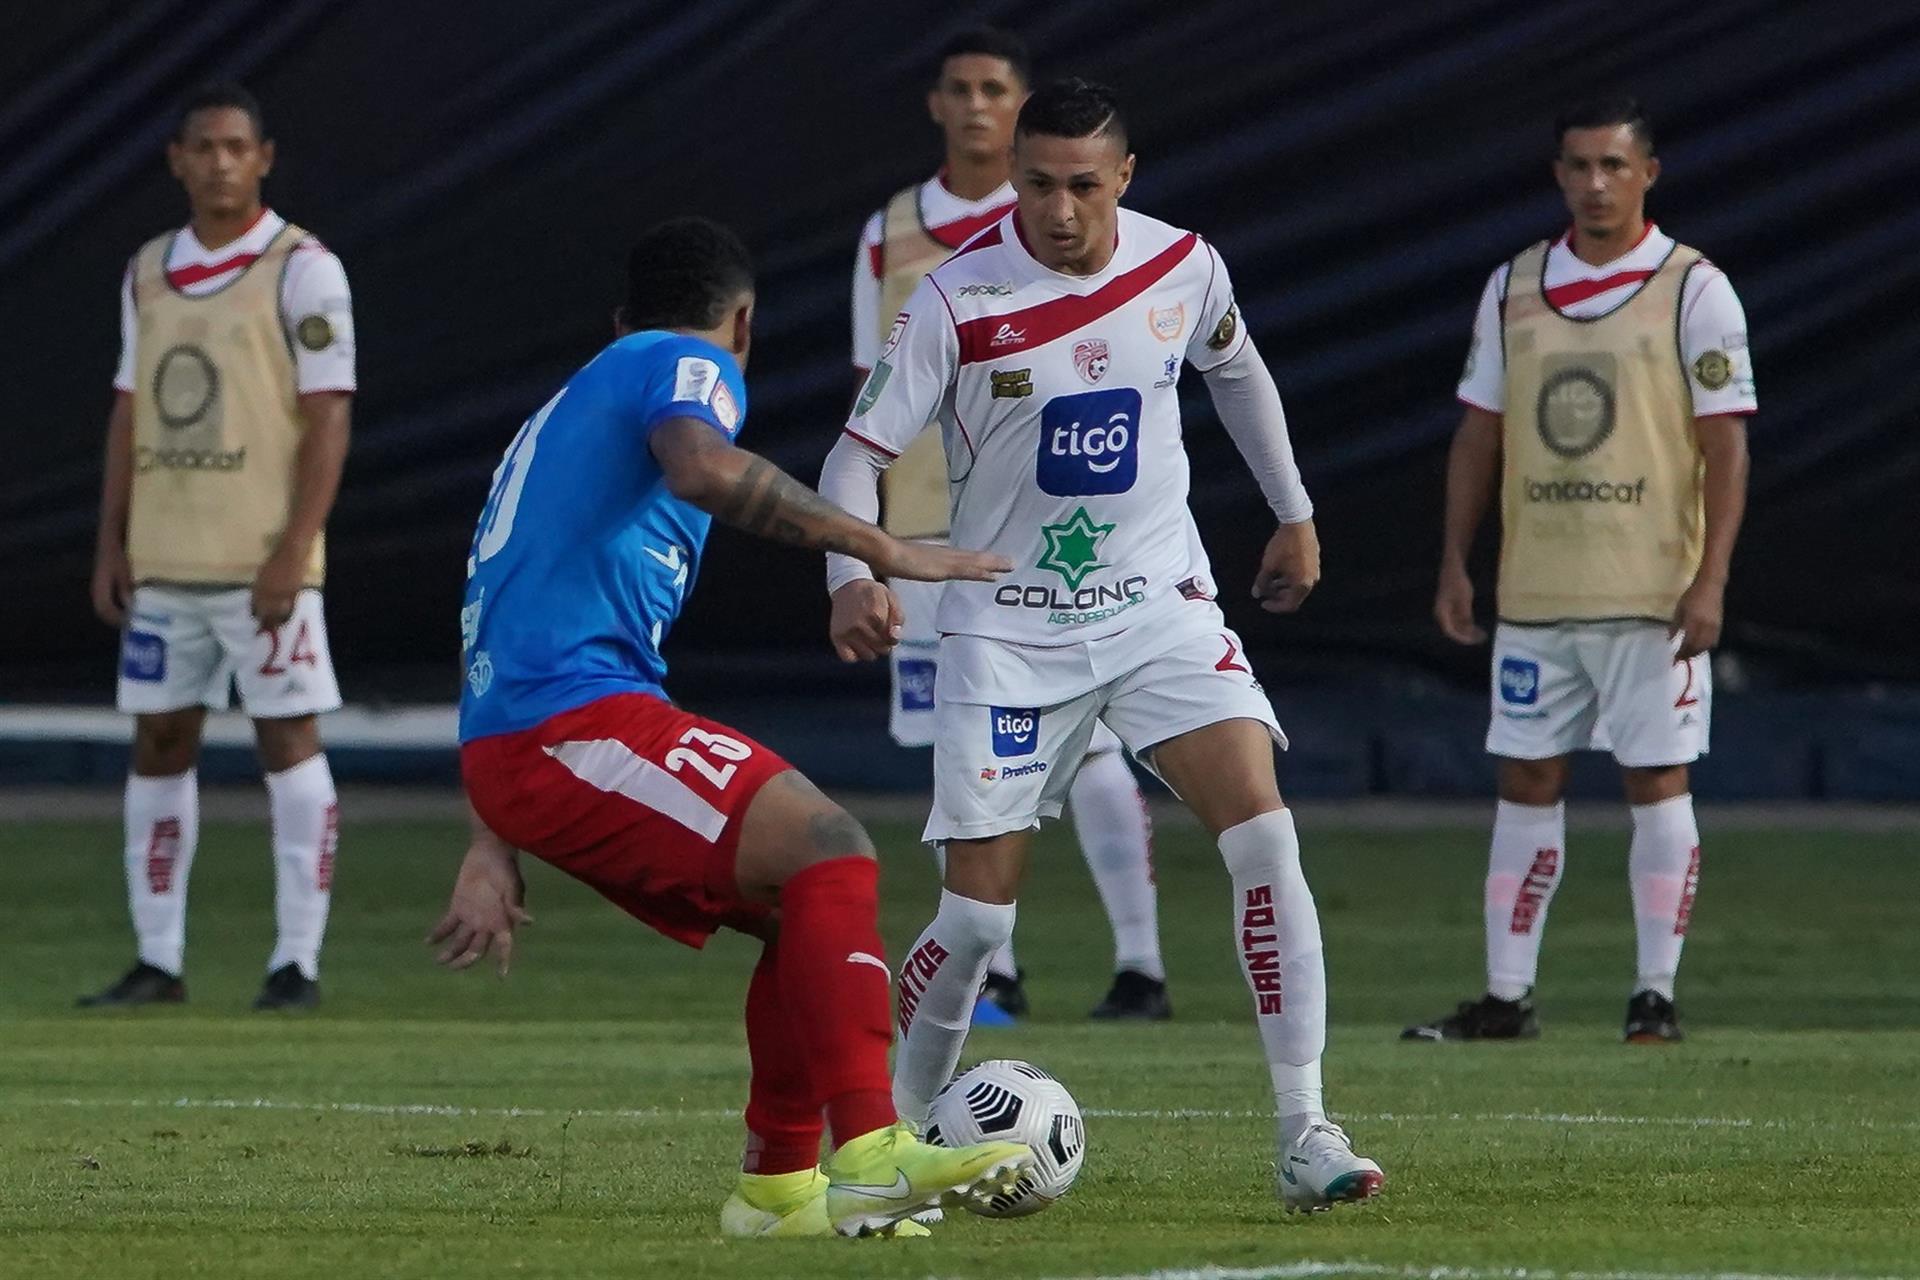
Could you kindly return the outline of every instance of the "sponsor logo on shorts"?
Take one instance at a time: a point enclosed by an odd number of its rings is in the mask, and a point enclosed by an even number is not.
[[[1142,406],[1142,395],[1133,388],[1113,388],[1053,398],[1042,408],[1035,481],[1042,492],[1055,496],[1075,496],[1129,492],[1138,475],[1138,427]]]
[[[1036,708],[1017,708],[989,707],[993,751],[996,757],[1004,759],[1032,755],[1037,748],[1040,711]]]
[[[1272,885],[1254,885],[1245,892],[1240,927],[1240,939],[1247,978],[1256,996],[1258,1015],[1280,1015],[1283,1011],[1282,973]]]
[[[1509,656],[1501,658],[1498,675],[1500,697],[1506,704],[1521,706],[1533,706],[1539,701],[1540,669],[1538,662]]]
[[[999,780],[1009,780],[1015,778],[1047,773],[1049,766],[1047,762],[1037,760],[1025,764],[1005,767],[999,770]]]
[[[151,633],[128,630],[123,637],[121,660],[121,674],[130,681],[157,683],[165,679],[167,664],[167,650],[164,638]]]
[[[1544,481],[1524,478],[1525,500],[1530,503],[1606,503],[1641,505],[1648,480],[1644,476],[1635,480],[1575,479]]]
[[[936,662],[925,659],[901,659],[898,663],[898,688],[900,707],[903,712],[927,711],[933,709],[935,702],[934,694]]]

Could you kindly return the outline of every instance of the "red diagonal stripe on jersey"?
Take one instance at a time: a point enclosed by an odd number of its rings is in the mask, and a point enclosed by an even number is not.
[[[952,256],[957,257],[1002,243],[1002,232],[996,223],[967,243]]]
[[[218,263],[195,265],[168,271],[167,278],[170,284],[177,288],[189,286],[252,265],[261,255],[257,253],[242,253]]]
[[[1571,305],[1605,292],[1628,285],[1642,282],[1654,274],[1653,269],[1623,271],[1602,278],[1577,281],[1562,285],[1550,287],[1545,290],[1545,298],[1549,305],[1559,308]]]
[[[1012,205],[1008,202],[978,214],[968,216],[928,228],[929,233],[934,240],[950,249],[958,248],[974,235],[1003,217]]]
[[[1001,358],[1011,353],[1044,344],[1091,323],[1136,298],[1174,269],[1198,245],[1198,237],[1191,231],[1159,254],[1088,294],[1057,298],[1014,312],[971,319],[957,326],[962,364]]]

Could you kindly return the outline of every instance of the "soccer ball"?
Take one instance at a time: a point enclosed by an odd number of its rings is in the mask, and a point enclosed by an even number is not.
[[[993,1197],[986,1207],[973,1209],[984,1216],[998,1218],[1023,1216],[1043,1210],[1068,1193],[1080,1171],[1086,1150],[1085,1128],[1079,1107],[1065,1087],[1044,1071],[1022,1060],[995,1060],[979,1064],[955,1078],[933,1101],[925,1139],[939,1145],[964,1146],[995,1139],[1026,1143],[1034,1152],[1036,1164],[1022,1175],[1013,1192]]]

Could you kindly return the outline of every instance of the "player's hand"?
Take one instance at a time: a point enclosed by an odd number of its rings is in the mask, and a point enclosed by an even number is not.
[[[1473,586],[1470,576],[1463,567],[1442,565],[1433,610],[1434,616],[1442,632],[1450,639],[1461,645],[1477,645],[1487,642],[1487,632],[1475,623],[1473,615]]]
[[[950,547],[941,544],[890,539],[882,555],[869,561],[872,572],[881,577],[933,582],[944,581],[991,581],[1012,569],[1011,561],[997,554]]]
[[[91,583],[92,604],[96,615],[108,625],[118,627],[124,624],[131,601],[133,586],[130,562],[124,547],[113,545],[100,548],[97,552]]]
[[[845,662],[871,660],[884,657],[897,645],[905,616],[895,593],[883,583],[868,579],[860,579],[845,584],[831,595],[830,636],[837,655]]]
[[[437,957],[437,963],[456,970],[465,969],[486,956],[490,949],[497,952],[498,974],[504,979],[509,971],[515,928],[533,921],[523,908],[525,886],[512,852],[477,840],[463,860],[447,911],[425,940],[430,945],[445,944]]]
[[[1717,582],[1697,578],[1679,599],[1669,630],[1669,638],[1679,636],[1680,642],[1676,655],[1677,661],[1686,661],[1712,650],[1720,640],[1724,619],[1724,586]]]
[[[262,566],[257,575],[251,591],[251,612],[264,630],[277,631],[291,617],[297,594],[304,584],[306,561],[305,555],[297,556],[277,550]]]
[[[1298,609],[1320,579],[1320,550],[1314,523],[1308,520],[1295,524],[1281,524],[1266,546],[1253,589],[1254,596],[1267,612],[1290,613]]]

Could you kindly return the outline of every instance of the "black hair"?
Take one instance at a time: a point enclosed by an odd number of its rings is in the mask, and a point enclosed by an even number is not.
[[[963,31],[948,39],[940,49],[937,66],[943,71],[947,60],[959,56],[974,54],[998,58],[1008,63],[1024,88],[1031,84],[1031,59],[1026,43],[1017,36],[1000,28],[981,26]]]
[[[647,230],[634,244],[628,255],[626,296],[621,309],[622,322],[631,330],[666,329],[711,329],[721,322],[732,303],[754,289],[753,266],[747,249],[731,230],[709,219],[689,216],[667,220]]]
[[[1583,100],[1571,105],[1557,116],[1554,123],[1554,143],[1556,152],[1564,142],[1565,134],[1572,129],[1625,125],[1629,127],[1650,156],[1655,154],[1654,133],[1649,119],[1638,99],[1626,94],[1613,94]]]
[[[1109,136],[1115,139],[1124,153],[1127,149],[1127,132],[1115,91],[1107,86],[1075,77],[1052,82],[1035,90],[1022,107],[1016,124],[1015,137],[1034,135],[1074,139],[1095,136]]]
[[[258,141],[266,141],[269,137],[262,108],[257,98],[238,82],[224,81],[207,84],[196,90],[183,101],[178,112],[174,136],[177,141],[184,138],[189,118],[199,111],[224,108],[230,108],[245,111],[252,123]]]

